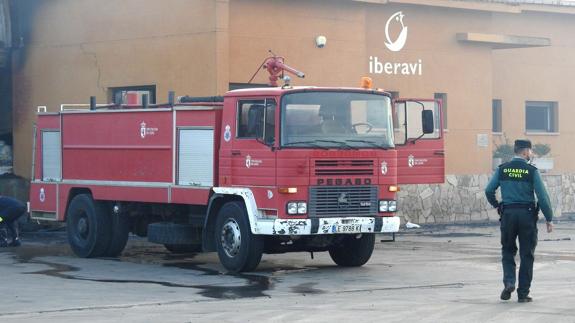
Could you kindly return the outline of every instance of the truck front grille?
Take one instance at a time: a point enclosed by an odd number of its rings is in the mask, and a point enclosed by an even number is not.
[[[378,210],[378,191],[377,186],[316,186],[310,188],[310,192],[308,210],[309,217],[328,217],[351,216],[373,216],[377,214]]]
[[[374,171],[374,160],[360,160],[315,160],[315,175],[318,176],[330,176],[328,175],[342,176],[349,175],[347,176],[358,175],[373,175]]]

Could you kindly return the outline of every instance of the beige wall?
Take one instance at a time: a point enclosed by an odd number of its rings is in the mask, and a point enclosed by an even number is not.
[[[491,138],[491,99],[503,99],[503,129],[510,138],[524,137],[524,100],[544,100],[559,101],[560,135],[530,137],[534,142],[550,142],[558,170],[573,171],[568,146],[574,134],[567,118],[573,118],[568,111],[575,98],[569,90],[571,82],[567,72],[574,72],[575,39],[571,35],[574,25],[573,15],[538,13],[492,13],[487,5],[474,6],[466,4],[471,10],[432,6],[430,1],[413,1],[424,5],[370,3],[365,1],[323,0],[231,0],[123,0],[53,0],[39,12],[35,21],[33,38],[15,71],[15,170],[19,175],[28,176],[30,167],[31,129],[37,105],[48,105],[50,110],[56,110],[60,103],[88,102],[89,95],[97,95],[103,103],[109,87],[156,84],[159,101],[165,101],[167,90],[174,90],[179,94],[205,95],[224,94],[229,82],[246,83],[268,54],[268,48],[287,58],[285,62],[307,73],[304,80],[294,78],[295,85],[342,86],[358,86],[361,77],[369,74],[369,56],[376,56],[382,61],[413,63],[422,60],[422,76],[372,75],[375,86],[399,92],[402,97],[432,98],[435,92],[448,93],[448,131],[446,135],[447,174],[485,174],[491,172],[492,142],[498,138]],[[494,50],[489,46],[458,42],[455,35],[461,32],[475,32],[547,37],[553,42],[550,48]],[[407,44],[402,51],[394,53],[385,48],[384,24],[392,14],[401,10],[406,16],[404,21],[409,29]],[[317,49],[313,40],[319,35],[325,35],[329,41],[324,49]],[[489,134],[489,147],[478,147],[477,134]],[[253,82],[267,83],[267,73],[262,70]],[[506,12],[507,6],[494,4],[493,9]]]
[[[15,173],[29,178],[31,161],[32,129],[37,105],[47,105],[50,111],[56,111],[61,103],[88,103],[90,95],[96,95],[99,103],[106,103],[109,87],[144,85],[156,85],[158,102],[166,102],[168,90],[175,90],[177,94],[214,95],[220,92],[216,73],[219,57],[214,54],[217,48],[222,51],[217,32],[216,10],[222,10],[218,6],[226,1],[198,0],[167,0],[161,1],[143,0],[104,1],[98,0],[53,0],[36,14],[32,36],[23,54],[15,58],[17,67],[14,71],[14,101]],[[226,81],[219,83],[228,85]]]
[[[491,92],[492,84],[490,48],[464,45],[457,42],[455,36],[457,32],[478,30],[489,31],[491,15],[487,12],[455,10],[422,6],[366,4],[328,1],[256,1],[240,0],[231,2],[230,31],[230,81],[235,82],[246,82],[264,58],[270,48],[287,58],[287,62],[306,73],[306,79],[293,81],[299,85],[338,86],[358,86],[361,76],[369,75],[369,57],[374,56],[393,62],[417,62],[420,58],[423,63],[422,75],[412,76],[371,75],[377,87],[397,91],[404,97],[433,98],[435,92],[448,93],[449,131],[446,135],[447,163],[447,172],[451,174],[480,173],[490,172],[491,152],[490,147],[482,148],[476,146],[477,133],[491,134]],[[401,52],[393,53],[386,49],[384,31],[387,18],[400,9],[406,15],[405,22],[409,29],[407,44]],[[317,35],[325,35],[329,41],[324,49],[316,48],[314,40]],[[254,81],[265,84],[267,75],[262,71]],[[469,162],[469,156],[473,156],[473,162]],[[272,12],[282,12],[277,15]]]
[[[509,140],[520,137],[529,138],[532,142],[549,144],[551,149],[550,155],[554,158],[555,168],[552,173],[575,173],[574,155],[572,145],[575,140],[575,127],[573,123],[575,119],[575,90],[573,79],[575,72],[575,20],[573,15],[546,14],[527,13],[522,15],[511,15],[498,14],[493,16],[493,24],[501,33],[512,34],[523,34],[551,38],[551,47],[518,49],[495,50],[493,54],[493,64],[494,76],[493,97],[502,100],[503,109],[502,124],[502,131]],[[559,135],[544,135],[525,134],[525,101],[558,101]],[[494,136],[494,141],[503,141],[503,136]]]

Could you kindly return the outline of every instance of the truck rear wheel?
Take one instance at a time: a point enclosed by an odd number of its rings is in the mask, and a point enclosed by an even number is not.
[[[72,250],[77,256],[85,258],[103,256],[110,245],[112,231],[111,226],[111,219],[102,204],[95,202],[89,194],[79,194],[73,198],[69,205],[66,217],[68,240]]]
[[[329,249],[329,253],[332,259],[337,265],[345,267],[358,267],[364,265],[370,258],[373,252],[375,243],[375,234],[365,234],[357,235],[347,235],[343,237],[344,238]]]
[[[217,250],[220,261],[225,268],[232,272],[252,271],[257,267],[261,259],[263,252],[264,243],[261,237],[252,234],[244,205],[239,202],[227,202],[220,210],[217,217],[215,235]]]

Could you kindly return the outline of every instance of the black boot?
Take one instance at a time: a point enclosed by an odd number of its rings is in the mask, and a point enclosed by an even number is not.
[[[9,244],[10,247],[17,247],[21,245],[21,243],[19,239],[19,231],[18,224],[17,220],[15,220],[10,222],[6,223],[6,226],[9,232],[12,239],[13,240]]]
[[[529,296],[521,296],[523,297],[518,297],[518,302],[520,303],[524,303],[531,302],[534,300]]]
[[[509,300],[511,297],[511,295],[515,289],[515,287],[513,286],[506,286],[501,293],[500,298],[502,300]]]

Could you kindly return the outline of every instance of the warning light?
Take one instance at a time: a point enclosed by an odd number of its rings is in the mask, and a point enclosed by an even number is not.
[[[373,82],[371,78],[369,77],[362,77],[361,80],[361,87],[365,89],[371,89],[373,85]]]

